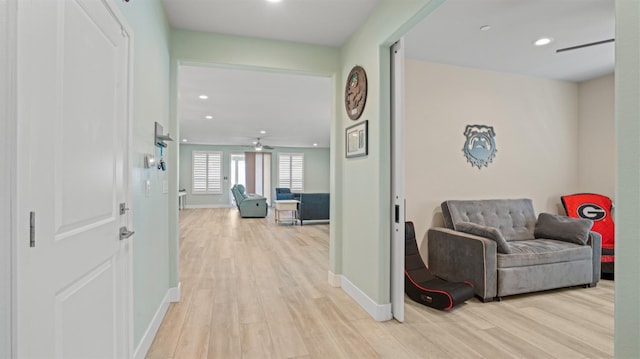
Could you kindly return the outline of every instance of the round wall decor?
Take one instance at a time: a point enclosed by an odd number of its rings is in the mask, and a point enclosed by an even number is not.
[[[345,90],[345,105],[346,111],[350,119],[355,121],[360,117],[364,109],[367,97],[367,79],[365,70],[360,66],[354,66],[348,75]]]

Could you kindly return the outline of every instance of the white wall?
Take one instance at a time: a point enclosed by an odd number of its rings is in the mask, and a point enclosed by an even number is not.
[[[440,202],[450,199],[533,198],[535,211],[557,213],[561,207],[560,195],[576,191],[578,168],[577,158],[578,140],[578,88],[577,84],[411,60],[407,60],[405,80],[406,102],[406,124],[405,131],[407,220],[415,221],[417,240],[421,241],[428,228],[442,224]],[[494,162],[480,169],[470,166],[463,154],[465,126],[473,124],[489,125],[494,127],[497,152]]]
[[[615,113],[614,76],[610,75],[587,81],[579,84],[579,159],[578,192],[587,192],[598,193],[608,196],[613,199],[615,195],[616,146],[615,137],[615,125],[614,121]]]

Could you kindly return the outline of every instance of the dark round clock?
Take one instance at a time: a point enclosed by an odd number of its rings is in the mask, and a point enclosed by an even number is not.
[[[365,70],[360,66],[354,66],[348,75],[345,90],[345,105],[346,111],[350,119],[355,121],[355,120],[359,119],[364,109],[367,97],[367,79]]]

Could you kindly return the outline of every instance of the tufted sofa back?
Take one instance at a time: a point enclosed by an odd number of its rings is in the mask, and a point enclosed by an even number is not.
[[[486,226],[497,228],[502,234],[507,241],[525,240],[534,239],[534,233],[536,218],[531,199],[499,199],[497,200],[452,200],[446,201],[441,204],[445,226],[451,229],[457,230],[456,225],[462,222],[470,222]]]

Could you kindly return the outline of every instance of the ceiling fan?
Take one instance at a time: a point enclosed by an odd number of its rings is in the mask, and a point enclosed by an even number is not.
[[[256,151],[262,151],[263,149],[267,150],[271,150],[275,148],[274,147],[266,145],[263,145],[260,140],[262,139],[259,137],[257,137],[253,144],[253,146],[244,146],[247,147],[254,147],[252,148]]]
[[[559,53],[567,51],[576,50],[582,48],[598,45],[614,42],[615,40],[616,39],[613,38],[609,39],[578,45],[564,48],[556,50],[556,53]]]

